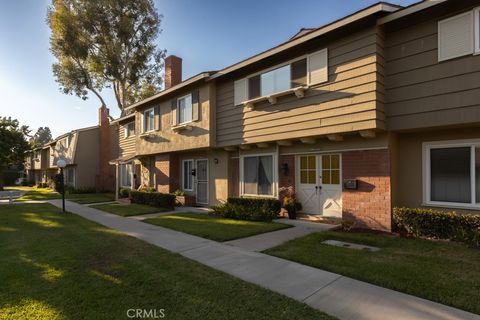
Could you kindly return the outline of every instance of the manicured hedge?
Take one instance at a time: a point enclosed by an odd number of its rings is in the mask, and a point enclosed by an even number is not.
[[[454,212],[447,212],[429,209],[419,208],[394,208],[393,212],[394,228],[400,232],[404,232],[416,236],[422,236],[443,239],[449,239],[459,241],[467,242],[476,246],[480,246],[480,215],[461,215]]]
[[[279,215],[281,208],[281,203],[278,199],[262,198],[228,198],[226,203],[222,205],[212,207],[214,215],[218,215],[223,217],[241,220],[264,221],[270,221]]]
[[[175,203],[175,196],[171,194],[167,194],[156,192],[150,192],[136,191],[132,190],[130,193],[131,199],[133,203],[144,204],[164,208],[173,210]]]

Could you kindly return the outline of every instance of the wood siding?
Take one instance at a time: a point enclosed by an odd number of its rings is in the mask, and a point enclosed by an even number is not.
[[[234,106],[234,79],[218,81],[216,99],[217,107],[216,120],[217,147],[262,142],[346,132],[368,129],[385,129],[385,120],[383,104],[383,37],[378,27],[371,27],[358,33],[318,47],[314,51],[328,47],[329,81],[312,87],[306,91],[303,100],[291,95],[279,98],[276,104],[272,105],[267,101],[256,104],[254,110],[248,110],[240,106]],[[273,65],[264,65],[265,70]],[[306,53],[302,51],[299,56]]]
[[[125,126],[128,122],[119,125],[117,130],[118,144],[118,157],[122,157],[135,154],[136,150],[136,146],[135,144],[136,140],[136,136],[138,134],[138,130],[136,127],[135,134],[135,135],[132,135],[127,138],[125,136]],[[133,118],[132,121],[134,121]]]
[[[135,141],[137,155],[147,155],[161,153],[211,147],[212,133],[209,126],[213,123],[212,118],[213,115],[210,111],[214,104],[210,98],[214,92],[213,84],[205,84],[200,87],[180,92],[176,95],[152,104],[136,112],[136,136]],[[192,131],[186,130],[178,132],[174,132],[172,126],[172,112],[171,101],[194,91],[199,90],[199,112],[198,120],[187,123],[192,127]],[[161,107],[158,115],[155,115],[155,127],[159,129],[151,132],[149,137],[142,136],[142,111],[157,105]]]
[[[467,125],[480,121],[480,56],[467,55],[459,58],[438,62],[438,29],[437,24],[439,20],[467,11],[466,9],[460,10],[455,9],[448,12],[426,15],[421,19],[412,19],[408,21],[408,25],[392,26],[387,26],[385,55],[386,63],[386,106],[387,126],[388,130],[406,130],[420,128],[433,128],[442,126]]]

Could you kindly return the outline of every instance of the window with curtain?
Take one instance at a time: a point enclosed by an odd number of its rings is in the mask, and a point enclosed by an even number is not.
[[[125,138],[135,135],[135,122],[133,121],[124,126],[124,134]]]
[[[74,167],[64,168],[64,181],[66,185],[73,186],[75,185],[75,169]]]
[[[273,195],[274,172],[273,167],[273,155],[267,155],[265,156],[252,156],[243,158],[243,194],[250,195]]]
[[[154,130],[154,115],[155,113],[153,108],[145,111],[144,110],[143,116],[144,124],[144,128],[143,132],[148,132]]]
[[[476,206],[480,205],[480,148],[477,144],[467,145],[463,144],[457,147],[453,146],[444,147],[438,146],[427,146],[428,158],[427,168],[428,172],[427,177],[427,185],[429,189],[429,198],[426,200],[433,203],[438,202]]]
[[[120,167],[121,181],[121,185],[122,187],[131,188],[132,186],[132,181],[133,165],[130,163],[126,164],[122,164]]]
[[[190,122],[192,121],[193,117],[192,99],[192,95],[190,94],[188,95],[183,97],[179,99],[178,100],[178,108],[177,106],[178,114],[177,120],[178,124],[180,124]]]
[[[192,191],[193,189],[193,178],[192,174],[193,164],[193,160],[183,160],[182,171],[182,177],[183,175],[182,182],[182,189],[188,191]]]
[[[260,78],[261,95],[266,96],[289,89],[290,89],[291,85],[291,70],[290,65],[287,65],[276,69],[262,74]]]

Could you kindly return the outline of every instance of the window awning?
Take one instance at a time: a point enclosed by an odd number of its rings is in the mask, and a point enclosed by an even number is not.
[[[109,161],[109,163],[110,165],[123,164],[131,161],[135,159],[136,159],[137,155],[135,154],[131,154],[123,156]]]

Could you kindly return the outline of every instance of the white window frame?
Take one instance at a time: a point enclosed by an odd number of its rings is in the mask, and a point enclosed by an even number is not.
[[[240,186],[239,187],[240,192],[240,196],[250,197],[263,198],[278,198],[278,158],[276,153],[256,153],[254,154],[249,154],[241,155],[239,163],[240,164],[239,181]],[[244,159],[250,157],[259,157],[261,156],[272,156],[273,168],[272,194],[272,195],[248,194],[244,192],[245,188],[244,187]]]
[[[193,107],[192,94],[190,93],[188,94],[183,96],[177,99],[177,108],[176,113],[177,111],[176,118],[176,124],[179,125],[185,124],[193,122]],[[190,120],[182,122],[180,122],[180,101],[185,99],[185,100],[189,97],[190,97],[191,105],[191,111]]]
[[[142,116],[142,125],[143,131],[144,133],[151,132],[155,130],[155,112],[153,107],[148,109],[147,109],[143,111]],[[148,113],[151,112],[153,113],[153,126],[150,130],[146,130],[146,113]]]
[[[473,9],[474,17],[474,54],[476,55],[480,54],[480,7],[478,7]]]
[[[238,81],[243,80],[247,81],[245,90],[246,92],[247,102],[248,100],[249,92],[248,81],[249,79],[258,75],[261,77],[262,74],[267,73],[276,69],[278,69],[294,63],[301,60],[306,59],[307,81],[306,86],[308,87],[312,86],[311,81],[309,74],[310,67],[309,58],[310,56],[320,52],[328,52],[328,48],[326,46],[325,48],[306,54],[268,68],[249,75],[244,78],[236,80]],[[326,81],[314,84],[313,86],[321,85],[330,81],[326,80]],[[243,101],[234,106],[243,107]],[[263,98],[268,96],[260,96],[257,98]],[[327,71],[328,69],[328,57],[327,59]],[[261,80],[259,85],[261,86]],[[269,95],[276,94],[273,93]],[[261,87],[260,91],[261,93]],[[327,73],[328,75],[328,70]]]
[[[64,180],[64,184],[69,186],[76,187],[76,169],[77,168],[69,166],[71,167],[65,167],[63,170]],[[71,170],[72,171],[73,177],[73,182],[70,184],[67,179],[68,175],[67,172]]]
[[[423,167],[422,165],[423,191],[423,205],[436,207],[457,208],[464,209],[462,208],[480,209],[480,203],[476,204],[476,184],[475,177],[476,179],[475,164],[475,148],[480,148],[480,139],[469,139],[465,140],[450,140],[446,141],[424,142],[422,145],[422,159]],[[430,152],[432,149],[447,148],[457,148],[460,147],[471,147],[470,156],[470,172],[471,194],[471,203],[462,203],[438,201],[431,201],[431,165]]]
[[[182,173],[182,190],[185,191],[194,191],[194,179],[192,175],[191,174],[191,170],[195,169],[194,168],[194,163],[195,163],[193,159],[185,159],[183,160],[182,161],[182,169],[181,167]],[[185,183],[185,164],[186,162],[190,162],[191,164],[190,171],[188,174],[191,178],[191,184],[190,188],[186,188]]]
[[[124,138],[129,138],[127,137],[135,136],[135,121],[133,121],[126,123],[124,126]],[[128,131],[128,127],[133,124],[134,128],[133,129],[133,134],[129,134]]]
[[[134,166],[133,162],[129,162],[125,163],[121,163],[120,166],[120,182],[121,188],[126,188],[133,189],[134,187]],[[126,185],[124,185],[124,178],[123,174],[124,174],[123,170],[127,170],[126,169],[126,165],[127,166],[130,165],[131,167],[131,171],[130,176],[131,184],[130,186]],[[125,165],[125,169],[124,168]]]

